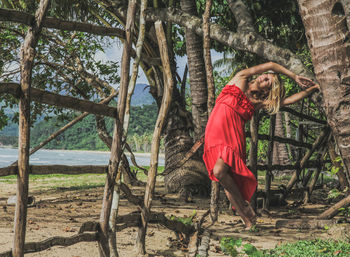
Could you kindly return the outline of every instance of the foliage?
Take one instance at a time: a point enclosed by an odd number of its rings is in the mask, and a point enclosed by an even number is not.
[[[118,72],[119,66],[117,62],[111,61],[102,62],[97,56],[117,41],[106,37],[97,36],[86,33],[62,31],[54,30],[43,28],[36,50],[36,57],[33,69],[32,78],[32,86],[36,88],[42,89],[53,92],[80,98],[87,98],[93,101],[110,93],[111,86],[119,82],[119,77]],[[19,60],[21,45],[28,28],[27,26],[6,22],[0,22],[1,33],[0,34],[0,80],[6,82],[19,82]],[[101,23],[94,15],[99,9],[94,1],[83,1],[77,0],[69,1],[65,0],[63,1],[52,1],[50,9],[49,16],[64,19],[79,21]],[[31,105],[31,118],[34,124],[37,118],[44,114],[49,115],[59,115],[66,116],[68,112],[61,109],[32,102]],[[6,1],[1,3],[7,8],[23,11],[30,13],[34,13],[37,7],[38,1]],[[4,95],[0,95],[1,108],[12,108],[19,101],[11,96]],[[0,120],[0,129],[6,125],[6,113]],[[102,85],[101,81],[108,81],[109,86]],[[17,114],[11,117],[15,123]],[[88,11],[94,9],[94,13]],[[108,19],[107,13],[104,19]]]
[[[274,249],[266,251],[265,256],[277,257],[282,256],[287,256],[285,257],[292,256],[306,257],[331,256],[349,256],[350,252],[350,246],[349,242],[341,241],[316,239],[308,241],[303,240],[293,243],[289,243],[278,246]]]
[[[233,256],[243,256],[258,257],[267,256],[276,257],[283,256],[288,257],[296,256],[300,257],[327,256],[349,256],[350,252],[350,246],[349,242],[344,241],[328,240],[317,239],[311,240],[302,240],[292,243],[288,243],[279,245],[272,249],[260,251],[255,247],[251,244],[242,244],[242,238],[235,239],[231,237],[225,237],[220,240],[221,249],[224,253]]]
[[[229,254],[232,257],[245,255],[253,257],[258,257],[263,256],[261,252],[254,246],[253,245],[248,243],[243,245],[242,242],[242,238],[235,239],[231,237],[223,237],[220,241],[220,245],[222,250],[225,254]]]
[[[193,210],[193,211],[192,215],[183,217],[177,217],[173,215],[170,216],[170,220],[175,220],[180,222],[184,224],[185,225],[193,225],[193,221],[197,214],[196,210]]]
[[[87,150],[108,150],[107,146],[104,144],[98,136],[96,129],[96,124],[94,116],[90,115],[67,130],[56,139],[47,144],[45,148],[52,149],[61,149],[74,150],[78,149]],[[133,106],[132,105],[130,113],[131,113],[128,135],[128,142],[133,150],[149,152],[155,123],[157,116],[157,107],[155,103],[151,105]],[[31,141],[32,147],[37,145],[58,129],[67,123],[67,119],[60,120],[59,117],[51,117],[49,120],[40,122],[33,127],[31,134]],[[111,118],[105,118],[106,126],[109,133],[111,134],[113,127],[113,122]],[[68,120],[73,120],[72,116],[68,115]]]

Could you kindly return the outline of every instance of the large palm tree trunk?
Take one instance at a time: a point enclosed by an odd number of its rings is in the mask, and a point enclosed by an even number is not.
[[[185,29],[186,45],[186,49],[188,61],[190,81],[190,85],[192,101],[192,112],[194,127],[194,138],[195,140],[199,139],[204,132],[207,121],[208,120],[207,103],[208,94],[207,89],[205,65],[203,54],[203,43],[201,37],[197,36],[195,32],[189,29]],[[197,16],[196,2],[193,0],[181,0],[181,9],[189,14]]]
[[[301,15],[305,28],[314,66],[316,77],[320,84],[324,102],[323,103],[328,122],[336,139],[345,167],[349,176],[350,164],[350,68],[349,70],[350,62],[349,31],[346,20],[348,13],[347,7],[341,4],[345,1],[331,0],[298,0]]]
[[[199,37],[192,31],[187,28],[185,32],[186,40],[186,46],[188,61],[190,80],[190,84],[192,103],[192,117],[194,129],[194,139],[199,139],[204,132],[208,117],[207,108],[207,88],[205,66],[203,55],[203,45],[201,37]],[[189,194],[208,194],[208,190],[210,185],[205,166],[202,160],[201,151],[195,155],[180,168],[173,171],[169,174],[165,176],[165,184],[169,192],[177,192],[186,197]],[[186,112],[180,105],[176,105],[175,99],[173,106],[169,114],[170,121],[166,129],[165,146],[165,154],[166,168],[172,165],[183,158],[185,153],[189,150],[193,143],[193,141],[188,131],[189,121],[188,116],[184,115]],[[181,6],[182,10],[193,15],[197,15],[196,4],[194,0],[181,0]]]
[[[164,136],[165,148],[165,173],[168,168],[174,167],[178,161],[183,159],[185,155],[192,146],[193,145],[193,141],[190,135],[189,130],[191,129],[192,123],[190,114],[184,109],[184,106],[180,105],[180,95],[176,88],[174,88],[172,104],[168,116],[168,120],[164,131],[165,137]],[[190,194],[208,195],[210,186],[209,180],[204,163],[199,155],[195,155],[190,159],[181,167],[172,171],[163,178],[168,192],[178,192],[181,196],[186,197]]]

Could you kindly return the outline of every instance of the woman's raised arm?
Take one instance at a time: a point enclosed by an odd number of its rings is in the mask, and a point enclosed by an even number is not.
[[[281,107],[295,103],[299,101],[308,96],[316,90],[318,90],[320,89],[318,84],[314,84],[314,85],[302,91],[292,95],[283,99],[281,103]]]

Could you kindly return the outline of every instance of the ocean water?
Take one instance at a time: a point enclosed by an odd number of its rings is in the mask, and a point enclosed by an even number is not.
[[[66,165],[107,165],[109,161],[110,153],[108,152],[89,151],[55,150],[38,150],[37,152],[30,156],[30,165],[51,165],[55,164]],[[8,166],[12,163],[18,159],[18,149],[6,148],[0,148],[0,168]],[[143,166],[150,166],[150,156],[146,154],[135,154],[136,161],[138,165]],[[164,158],[160,157],[159,160],[159,165],[164,167]],[[133,166],[133,165],[128,156],[129,163]]]

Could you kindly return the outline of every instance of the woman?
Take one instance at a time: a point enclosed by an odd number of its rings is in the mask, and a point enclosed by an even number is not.
[[[271,114],[277,113],[280,107],[297,102],[310,94],[319,88],[317,84],[306,78],[296,75],[282,66],[273,62],[269,62],[246,69],[239,72],[235,75],[225,87],[217,98],[215,106],[208,121],[205,133],[205,141],[203,158],[209,174],[210,179],[217,181],[222,185],[229,200],[243,220],[247,228],[252,227],[256,221],[256,214],[249,204],[249,202],[256,188],[257,182],[254,176],[245,164],[246,156],[244,125],[252,116],[255,111],[264,108]],[[281,73],[295,80],[299,86],[307,89],[284,99],[284,89],[276,73]],[[260,74],[256,79],[250,80],[253,76]]]

